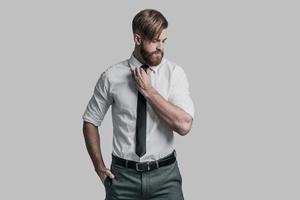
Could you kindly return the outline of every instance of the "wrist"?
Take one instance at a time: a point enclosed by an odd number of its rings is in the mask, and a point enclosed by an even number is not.
[[[156,91],[154,87],[151,87],[145,91],[144,94],[145,98],[148,99],[152,97],[155,93]]]
[[[100,166],[96,168],[95,167],[95,171],[99,174],[100,173],[105,173],[106,169],[107,170],[106,166],[102,165],[104,166]]]

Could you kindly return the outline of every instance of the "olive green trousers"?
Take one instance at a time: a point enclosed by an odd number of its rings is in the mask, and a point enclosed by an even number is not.
[[[151,171],[141,172],[137,172],[136,170],[128,168],[118,165],[111,163],[110,169],[115,176],[116,177],[112,179],[108,177],[104,180],[104,183],[106,194],[105,200],[184,200],[182,189],[182,178],[178,165],[177,160],[175,162],[169,165],[158,168]]]

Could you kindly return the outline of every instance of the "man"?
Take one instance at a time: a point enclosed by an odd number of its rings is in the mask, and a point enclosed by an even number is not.
[[[174,145],[174,134],[185,135],[191,130],[194,114],[194,106],[189,94],[189,85],[184,70],[176,64],[164,58],[164,47],[167,36],[168,23],[164,16],[157,10],[147,9],[139,12],[132,21],[132,26],[135,45],[134,51],[129,59],[108,67],[101,75],[96,84],[93,95],[90,100],[82,117],[84,121],[83,129],[86,145],[96,171],[105,187],[106,193],[106,200],[117,199],[125,199],[136,200],[149,199],[180,200],[184,199],[182,191],[182,178],[178,167]],[[98,128],[102,122],[109,106],[112,106],[113,132],[113,139],[112,162],[108,170],[102,158]]]

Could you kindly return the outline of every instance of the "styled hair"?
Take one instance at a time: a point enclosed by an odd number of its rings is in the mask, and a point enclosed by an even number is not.
[[[156,37],[157,37],[161,34],[162,30],[168,27],[168,22],[164,16],[158,11],[153,9],[145,9],[136,14],[136,15],[133,19],[132,23],[132,27],[133,33],[137,33],[141,35],[144,38],[148,40],[152,40]]]

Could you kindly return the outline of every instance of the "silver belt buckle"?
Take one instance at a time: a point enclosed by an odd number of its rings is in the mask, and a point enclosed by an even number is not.
[[[141,171],[143,170],[139,170],[139,168],[138,167],[140,163],[137,162],[136,165],[136,171]]]
[[[141,165],[145,163],[137,163],[136,164],[136,168],[135,166],[136,170],[137,171],[142,172],[143,171],[145,170],[140,170],[138,166],[140,165],[138,164],[142,164]],[[150,162],[148,162],[150,161],[146,162],[147,166],[147,171],[150,171]]]

